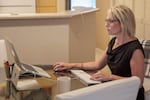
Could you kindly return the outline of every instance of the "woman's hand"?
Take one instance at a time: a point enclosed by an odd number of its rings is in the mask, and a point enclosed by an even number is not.
[[[54,71],[62,71],[72,68],[71,64],[67,63],[60,62],[53,65],[54,69],[53,67]]]
[[[90,77],[91,80],[102,81],[108,81],[112,80],[111,75],[110,74],[106,74],[101,72],[96,72],[98,73],[93,74],[91,78]]]

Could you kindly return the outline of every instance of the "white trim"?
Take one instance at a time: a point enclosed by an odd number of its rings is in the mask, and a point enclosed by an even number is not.
[[[145,24],[146,24],[150,25],[150,19],[146,18],[143,20],[144,25]]]
[[[141,23],[142,24],[144,20],[142,17],[135,17],[137,23]]]
[[[111,0],[110,2],[110,6],[111,8],[114,4],[114,0]]]
[[[99,48],[96,48],[96,53],[101,53],[105,51]]]
[[[65,5],[66,1],[67,0],[57,0],[57,12],[64,12],[65,11],[65,7],[66,3]]]

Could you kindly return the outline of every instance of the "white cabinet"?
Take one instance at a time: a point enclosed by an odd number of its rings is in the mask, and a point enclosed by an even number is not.
[[[27,14],[24,16],[20,14],[18,15],[13,15],[11,18],[11,15],[7,16],[0,16],[0,31],[2,35],[7,37],[13,42],[20,60],[26,63],[35,64],[52,64],[59,61],[66,62],[82,62],[91,61],[95,60],[96,37],[96,13],[97,9],[92,9],[94,10],[80,11],[74,12],[74,11],[59,13],[36,14]]]

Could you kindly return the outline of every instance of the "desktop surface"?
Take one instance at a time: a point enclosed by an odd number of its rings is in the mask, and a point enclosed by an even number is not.
[[[52,67],[51,65],[49,66],[43,66],[40,68],[43,68],[51,77],[52,78],[41,77],[33,78],[34,81],[35,79],[38,85],[36,85],[43,89],[47,89],[48,91],[49,96],[50,94],[51,100],[54,100],[55,96],[58,94],[57,83],[57,79],[58,77],[67,76],[71,78],[71,90],[73,90],[85,87],[86,85],[82,83],[79,79],[80,78],[78,78],[75,76],[69,71],[55,72]],[[28,80],[26,81],[33,79],[31,78],[24,78],[26,79],[21,79],[20,81],[24,80]],[[31,91],[35,89],[27,89],[29,90],[24,90],[27,91]],[[23,91],[19,90],[21,91],[16,91],[19,92],[21,93],[25,91]],[[40,65],[38,66],[40,67]],[[21,98],[23,98],[22,96]]]

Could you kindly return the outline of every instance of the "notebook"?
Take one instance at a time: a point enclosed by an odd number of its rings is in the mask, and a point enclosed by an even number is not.
[[[20,73],[20,77],[22,78],[23,77],[27,77],[29,76],[34,77],[38,77],[36,76],[40,77],[38,76],[43,77],[50,78],[51,77],[46,71],[39,67],[28,64],[21,63],[17,54],[13,45],[10,41],[6,40],[7,42],[7,44],[10,50],[9,49],[11,56],[12,54],[13,60],[14,58],[15,63],[20,69],[22,73]]]

